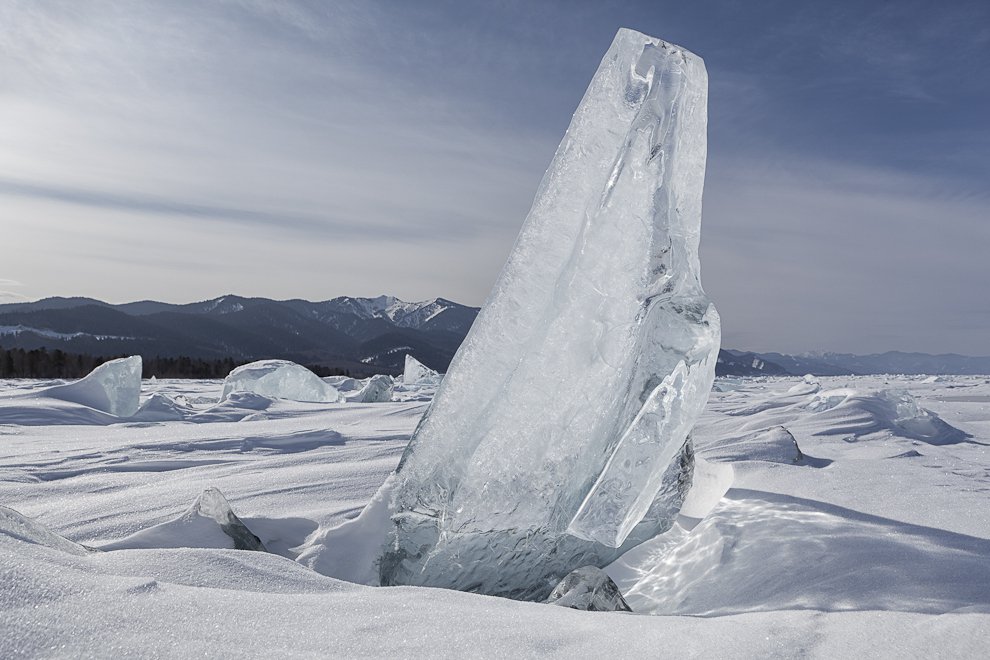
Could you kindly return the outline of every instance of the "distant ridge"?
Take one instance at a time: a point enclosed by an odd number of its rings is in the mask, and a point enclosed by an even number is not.
[[[797,375],[808,373],[819,375],[872,375],[876,374],[927,375],[990,375],[990,357],[974,357],[955,354],[933,354],[889,351],[884,353],[864,355],[826,352],[820,353],[810,353],[794,356],[772,352],[752,354],[760,359],[777,364],[789,373]]]
[[[7,348],[46,348],[91,355],[139,354],[146,357],[186,356],[207,359],[232,358],[239,361],[269,357],[284,358],[307,364],[346,369],[354,372],[401,372],[406,351],[433,369],[445,370],[479,310],[442,298],[410,303],[391,296],[371,298],[340,297],[318,302],[241,297],[233,294],[189,304],[174,304],[148,300],[115,305],[89,298],[47,298],[36,302],[0,304],[0,346]]]
[[[46,348],[99,356],[139,354],[147,358],[184,356],[210,360],[230,358],[240,362],[263,358],[283,358],[306,364],[349,370],[356,375],[378,372],[401,373],[405,353],[410,353],[433,370],[445,371],[480,309],[440,298],[411,303],[386,295],[370,298],[342,296],[318,302],[295,299],[283,301],[230,294],[184,305],[147,300],[115,305],[87,297],[53,297],[34,302],[0,304],[0,346],[7,348]],[[826,353],[792,355],[723,349],[718,356],[717,374],[738,376],[783,375],[951,374],[956,375],[990,374],[990,357],[970,357],[953,354],[934,355],[893,351],[869,355]]]

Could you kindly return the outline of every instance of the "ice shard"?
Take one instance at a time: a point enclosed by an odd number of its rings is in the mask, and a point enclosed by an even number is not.
[[[685,49],[624,28],[617,34],[581,102],[543,180],[508,261],[385,489],[391,524],[378,564],[380,583],[436,586],[539,601],[569,572],[584,565],[605,566],[632,545],[669,528],[690,485],[692,456],[688,435],[711,390],[720,336],[718,314],[701,287],[698,251],[706,151],[707,74],[702,60]]]
[[[440,382],[441,377],[438,372],[427,367],[416,359],[411,354],[406,354],[402,379],[403,384],[408,385],[434,385]]]

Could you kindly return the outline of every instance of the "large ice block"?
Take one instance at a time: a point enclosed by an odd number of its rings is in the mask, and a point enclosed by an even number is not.
[[[690,484],[692,457],[688,435],[709,396],[719,344],[719,317],[701,287],[698,251],[706,146],[707,73],[701,59],[682,48],[624,28],[619,31],[584,96],[546,174],[508,261],[385,489],[393,527],[379,561],[380,583],[439,586],[524,599],[543,599],[565,575],[583,565],[605,566],[630,546],[670,527]]]
[[[332,386],[325,382],[308,369],[291,361],[270,359],[258,361],[243,365],[232,370],[224,381],[220,400],[225,401],[234,392],[250,392],[271,398],[275,398],[305,402],[333,403],[344,401],[343,396]]]
[[[83,378],[77,381],[48,389],[44,395],[81,404],[120,417],[130,417],[138,411],[140,400],[142,365],[142,356],[132,356],[108,361],[100,365]]]

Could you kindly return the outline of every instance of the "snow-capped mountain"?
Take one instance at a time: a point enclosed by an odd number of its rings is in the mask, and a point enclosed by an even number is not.
[[[90,298],[49,298],[35,302],[0,305],[0,348],[44,348],[102,356],[133,354],[154,357],[232,358],[245,361],[263,358],[284,358],[307,364],[350,369],[355,373],[401,372],[405,353],[411,353],[429,367],[444,372],[480,310],[442,298],[410,303],[388,295],[368,298],[342,296],[317,303],[299,299],[282,301],[228,295],[187,305],[145,301],[114,305]],[[721,350],[716,373],[737,376],[775,375],[917,374],[990,374],[990,358],[893,352],[864,356],[834,353],[792,355]]]
[[[410,303],[388,295],[375,298],[340,297],[318,303],[299,299],[283,301],[227,295],[215,299],[182,305],[150,301],[114,305],[88,298],[51,298],[36,302],[0,305],[0,346],[7,348],[45,348],[96,355],[139,354],[150,356],[231,357],[242,360],[269,357],[292,359],[299,362],[359,370],[401,371],[404,354],[410,351],[431,368],[444,370],[473,322],[478,309],[440,298]]]

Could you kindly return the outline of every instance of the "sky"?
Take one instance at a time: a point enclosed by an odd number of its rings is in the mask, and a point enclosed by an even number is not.
[[[703,282],[723,317],[723,347],[753,350],[875,352],[894,350],[990,355],[990,3],[958,1],[568,2],[176,0],[170,2],[4,1],[0,13],[0,303],[76,294],[116,302],[151,299],[183,303],[227,294],[317,300],[388,293],[410,301],[440,297],[481,305],[509,251],[573,111],[618,28],[630,27],[684,46],[704,58],[709,74],[709,147],[701,250]]]

